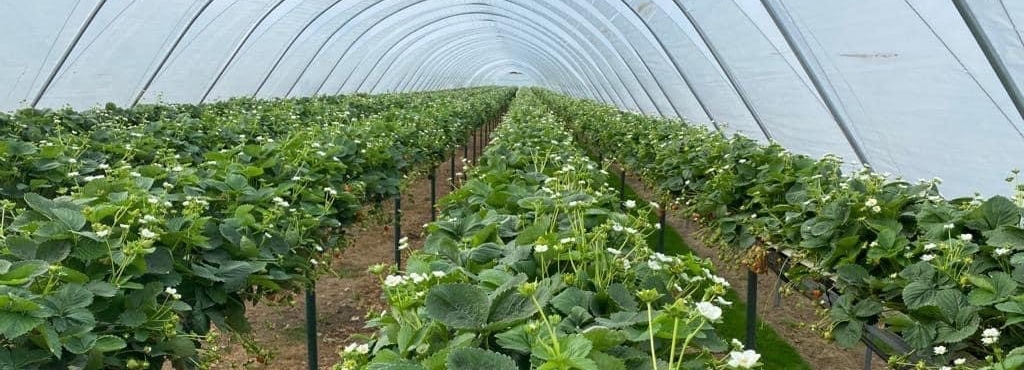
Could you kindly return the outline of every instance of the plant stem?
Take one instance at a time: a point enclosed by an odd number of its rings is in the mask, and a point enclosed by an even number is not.
[[[684,352],[690,342],[702,328],[706,321],[702,319],[699,324],[697,328],[690,333],[685,340],[681,349]]]
[[[669,356],[669,370],[672,370],[674,361],[674,357],[676,352],[677,334],[678,331],[679,317],[674,318],[671,345],[671,350]],[[682,360],[680,357],[680,361]]]
[[[657,370],[657,360],[655,352],[655,348],[653,327],[652,306],[650,302],[647,302],[647,311],[649,331],[650,349],[652,364],[652,369]]]
[[[560,345],[556,334],[553,327],[543,311],[543,307],[540,305],[535,296],[531,295],[531,299],[533,303],[538,310],[545,325],[548,330],[552,340],[554,350],[556,357],[561,355],[560,349]]]

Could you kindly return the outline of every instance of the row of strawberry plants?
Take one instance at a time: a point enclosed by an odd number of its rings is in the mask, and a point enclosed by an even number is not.
[[[345,134],[337,131],[351,122],[370,119],[385,122],[403,122],[442,119],[440,114],[421,114],[439,99],[448,100],[447,110],[467,103],[458,99],[464,91],[447,91],[429,95],[420,93],[379,96],[380,106],[374,107],[365,96],[263,100],[241,99],[207,105],[192,106],[180,105],[163,109],[161,114],[136,113],[136,110],[147,111],[162,106],[145,106],[131,110],[108,108],[84,112],[37,110],[22,110],[11,116],[0,115],[0,197],[19,199],[28,191],[54,197],[71,186],[103,175],[110,165],[121,162],[133,165],[173,166],[203,163],[210,152],[227,151],[240,145],[262,145],[278,141],[296,132],[309,132],[311,126],[319,126],[323,131],[309,134],[323,136]],[[433,147],[433,143],[417,143],[412,141],[437,137],[442,141],[464,136],[466,132],[438,131],[429,122],[425,125],[431,135],[409,137],[405,145],[410,148]],[[411,152],[407,161],[422,161],[425,153]],[[329,142],[311,142],[312,145],[333,145]],[[391,136],[389,131],[379,131],[381,137]]]
[[[196,348],[213,325],[240,333],[248,330],[244,307],[267,297],[283,299],[315,278],[324,256],[342,246],[343,227],[354,222],[362,206],[397,194],[402,175],[437,162],[460,143],[470,130],[494,119],[511,97],[511,89],[481,89],[468,91],[381,97],[406,102],[347,122],[336,118],[350,107],[331,105],[340,98],[312,98],[218,104],[216,111],[232,120],[210,116],[210,107],[197,108],[201,116],[165,115],[158,121],[99,123],[87,131],[57,133],[40,142],[21,141],[22,137],[8,137],[23,150],[0,150],[0,160],[18,169],[23,182],[11,187],[17,196],[0,199],[0,366],[21,369],[63,367],[94,368],[159,368],[166,359],[181,369],[200,366]],[[59,176],[48,176],[52,168],[34,172],[41,160],[58,162]]]
[[[470,171],[470,178],[461,188],[441,200],[443,211],[439,221],[429,224],[424,249],[411,255],[404,271],[395,271],[381,264],[370,269],[379,276],[390,308],[367,323],[380,331],[363,344],[353,343],[343,350],[338,369],[557,369],[710,369],[758,367],[759,354],[751,350],[743,351],[738,341],[726,342],[714,329],[720,323],[728,282],[714,274],[709,263],[691,255],[669,256],[651,251],[645,239],[656,228],[646,220],[658,205],[619,204],[617,193],[605,183],[607,173],[575,147],[571,137],[554,116],[544,110],[536,94],[522,89],[478,165]]]
[[[1024,236],[1021,222],[1024,188],[1018,186],[1014,200],[1002,196],[946,199],[937,192],[938,179],[909,182],[872,172],[869,168],[843,175],[841,160],[833,156],[817,159],[789,152],[777,144],[765,145],[738,135],[726,137],[712,130],[678,121],[631,114],[591,102],[544,93],[544,100],[597,150],[617,161],[679,205],[683,213],[704,225],[710,243],[728,248],[725,254],[738,255],[751,269],[761,270],[767,250],[783,250],[795,260],[788,276],[796,280],[806,277],[833,281],[841,295],[828,312],[830,323],[825,333],[844,346],[852,346],[862,337],[865,325],[878,323],[897,333],[916,350],[907,357],[895,357],[892,362],[909,362],[919,366],[1008,369],[1024,364]],[[977,363],[967,364],[969,356],[980,359]]]

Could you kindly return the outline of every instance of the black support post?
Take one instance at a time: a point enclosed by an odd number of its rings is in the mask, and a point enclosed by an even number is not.
[[[659,235],[657,249],[658,253],[665,253],[666,222],[666,217],[667,211],[663,208],[659,210]]]
[[[747,271],[747,285],[746,330],[746,349],[756,350],[757,313],[757,301],[758,275],[753,271],[749,269]]]
[[[451,154],[450,159],[450,171],[449,175],[450,179],[450,191],[454,191],[456,187],[455,182],[455,159],[456,153],[454,150]]]
[[[307,345],[307,361],[309,370],[318,370],[318,346],[317,323],[317,310],[316,303],[315,282],[310,282],[305,292],[306,333]]]
[[[624,204],[626,200],[625,185],[626,187],[626,174],[624,168],[620,173],[620,184],[619,188],[620,198],[619,206],[620,210],[624,209]]]

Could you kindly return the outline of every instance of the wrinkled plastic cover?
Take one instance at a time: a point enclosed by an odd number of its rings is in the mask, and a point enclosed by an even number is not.
[[[0,4],[0,111],[30,106],[87,108],[110,102],[127,106],[139,103],[199,103],[241,96],[275,97],[362,92],[378,93],[484,85],[543,86],[573,96],[598,100],[627,110],[674,117],[767,142],[776,141],[796,152],[819,156],[832,152],[856,166],[863,160],[877,170],[910,179],[941,177],[947,196],[1006,193],[1011,189],[1001,181],[1010,170],[1024,164],[1024,121],[952,1],[914,0],[821,1],[817,0],[313,0],[12,0]],[[966,1],[1009,72],[1013,85],[1024,81],[1024,2],[1008,0]],[[825,97],[837,104],[831,111]]]

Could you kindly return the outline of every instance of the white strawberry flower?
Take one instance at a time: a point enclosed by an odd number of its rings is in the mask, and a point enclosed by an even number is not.
[[[141,236],[146,239],[153,239],[157,237],[158,235],[154,232],[148,229],[148,228],[144,228],[140,230],[140,236]]]
[[[699,313],[705,318],[709,321],[715,321],[721,318],[722,314],[722,309],[710,302],[699,302],[695,304]]]
[[[757,363],[761,356],[753,350],[746,350],[741,352],[735,351],[730,352],[729,357],[730,358],[726,365],[732,368],[753,368]]]

